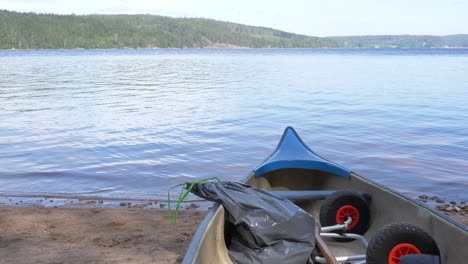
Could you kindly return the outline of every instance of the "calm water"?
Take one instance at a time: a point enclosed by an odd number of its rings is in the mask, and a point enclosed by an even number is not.
[[[364,50],[360,51],[338,50],[129,50],[65,51],[0,51],[0,195],[25,195],[97,196],[107,198],[163,198],[167,189],[180,182],[214,176],[231,180],[242,179],[257,164],[273,151],[285,127],[294,126],[307,144],[319,154],[369,178],[412,196],[422,193],[468,201],[468,50]]]

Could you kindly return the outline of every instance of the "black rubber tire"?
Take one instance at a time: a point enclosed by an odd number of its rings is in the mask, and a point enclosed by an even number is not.
[[[352,191],[344,191],[338,191],[327,197],[322,203],[320,210],[320,222],[322,226],[330,226],[338,224],[336,221],[336,215],[338,211],[342,206],[349,205],[354,206],[358,210],[359,214],[359,222],[352,228],[345,232],[363,235],[367,231],[369,227],[370,221],[370,211],[368,203],[359,193]],[[344,239],[338,238],[334,240],[345,242],[348,241],[353,241],[353,239]]]
[[[400,223],[396,224],[392,224],[385,226],[375,233],[375,234],[369,242],[366,254],[366,264],[387,264],[390,251],[397,245],[403,243],[408,243],[414,245],[420,250],[422,254],[436,255],[436,256],[440,255],[437,244],[431,236],[419,227],[411,224]]]

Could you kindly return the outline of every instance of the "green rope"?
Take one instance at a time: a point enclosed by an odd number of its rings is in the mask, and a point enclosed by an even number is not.
[[[168,190],[168,212],[171,224],[175,224],[178,216],[180,204],[185,200],[192,190],[195,185],[198,184],[202,184],[211,181],[215,180],[219,182],[220,182],[219,178],[215,177],[211,177],[213,178],[209,178],[196,181],[192,183],[190,182],[185,182],[181,184],[179,184],[173,187]],[[185,186],[186,191],[184,193],[184,188],[181,188],[181,191],[178,199],[177,200],[176,208],[174,214],[171,210],[171,206],[170,191],[181,186]]]

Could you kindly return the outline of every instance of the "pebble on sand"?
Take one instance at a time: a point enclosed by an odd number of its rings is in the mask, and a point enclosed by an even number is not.
[[[447,212],[451,212],[455,210],[454,207],[451,206],[447,206],[449,207],[445,208],[446,213]]]
[[[424,194],[420,195],[418,197],[423,200],[427,200],[428,199],[428,195]]]
[[[436,206],[437,209],[442,211],[446,211],[444,210],[450,206],[446,204],[442,205],[440,205]]]
[[[185,209],[195,209],[200,207],[200,205],[194,203],[190,203],[192,204],[185,206]]]

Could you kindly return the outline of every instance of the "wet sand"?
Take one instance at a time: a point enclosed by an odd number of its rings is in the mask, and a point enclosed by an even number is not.
[[[191,210],[181,211],[176,225],[171,225],[166,210],[130,208],[63,208],[0,206],[0,264],[13,263],[17,264],[36,263],[142,263],[180,263],[191,239],[197,227],[206,214],[207,210]]]

